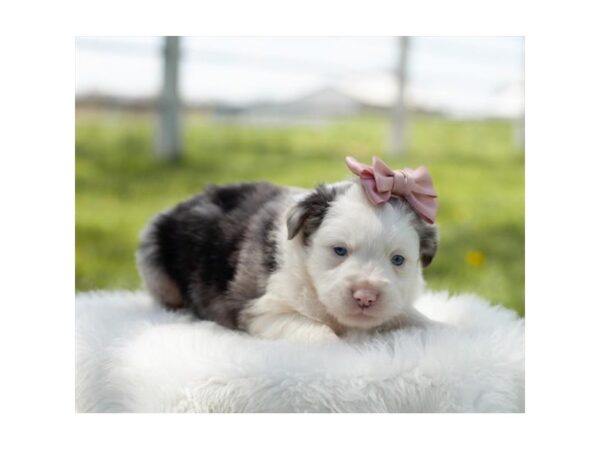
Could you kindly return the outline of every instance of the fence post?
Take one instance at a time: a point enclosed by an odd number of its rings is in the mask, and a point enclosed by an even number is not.
[[[391,115],[391,131],[389,153],[395,156],[402,154],[406,151],[406,130],[407,114],[405,102],[405,92],[407,73],[407,60],[409,49],[409,37],[398,37],[398,49],[399,53],[398,64],[395,74],[397,89],[397,96],[396,101],[392,108]]]
[[[155,149],[156,156],[160,159],[171,161],[175,161],[181,158],[182,143],[181,132],[179,91],[178,87],[180,48],[180,37],[164,37],[163,60],[163,81],[161,94],[159,100],[159,113],[158,128]]]

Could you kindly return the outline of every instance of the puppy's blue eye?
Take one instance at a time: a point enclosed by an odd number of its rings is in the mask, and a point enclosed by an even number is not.
[[[391,259],[392,264],[396,266],[400,266],[404,263],[405,259],[403,256],[399,255],[393,255]]]
[[[348,252],[348,250],[344,247],[334,247],[334,252],[339,256],[346,256]]]

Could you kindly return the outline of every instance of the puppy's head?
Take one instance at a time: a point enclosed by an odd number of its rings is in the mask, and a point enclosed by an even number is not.
[[[347,327],[365,329],[373,328],[399,315],[414,302],[423,284],[422,269],[431,263],[437,248],[437,229],[419,218],[407,203],[401,199],[394,198],[380,206],[375,206],[368,201],[359,183],[349,182],[333,185],[320,186],[291,209],[287,219],[288,239],[297,239],[307,271],[316,290],[319,300],[338,321]]]

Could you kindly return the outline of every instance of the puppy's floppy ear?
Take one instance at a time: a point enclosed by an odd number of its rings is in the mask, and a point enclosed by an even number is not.
[[[420,223],[417,229],[420,241],[420,258],[422,267],[426,267],[430,265],[437,251],[439,238],[438,234],[438,230],[436,226],[425,222],[423,220],[419,220]]]
[[[296,205],[292,207],[288,214],[287,221],[286,221],[288,233],[288,240],[293,239],[298,233],[300,231],[305,220],[305,210],[301,207],[301,203],[297,203]]]
[[[290,209],[287,219],[288,239],[292,239],[302,230],[303,243],[307,246],[310,237],[318,228],[321,224],[331,203],[336,198],[336,189],[332,187],[328,187],[324,185],[319,185],[316,190],[300,201]]]

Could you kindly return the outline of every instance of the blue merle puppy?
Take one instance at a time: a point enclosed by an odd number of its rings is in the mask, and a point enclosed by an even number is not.
[[[336,340],[352,331],[381,330],[429,322],[412,306],[424,286],[422,269],[431,263],[437,248],[437,231],[434,225],[424,220],[403,197],[392,197],[382,205],[375,205],[368,198],[359,180],[318,186],[314,191],[277,186],[265,182],[209,187],[202,193],[156,216],[143,230],[137,257],[138,267],[147,289],[155,300],[169,308],[191,310],[198,318],[213,321],[226,327],[244,330],[255,336],[317,342]]]

